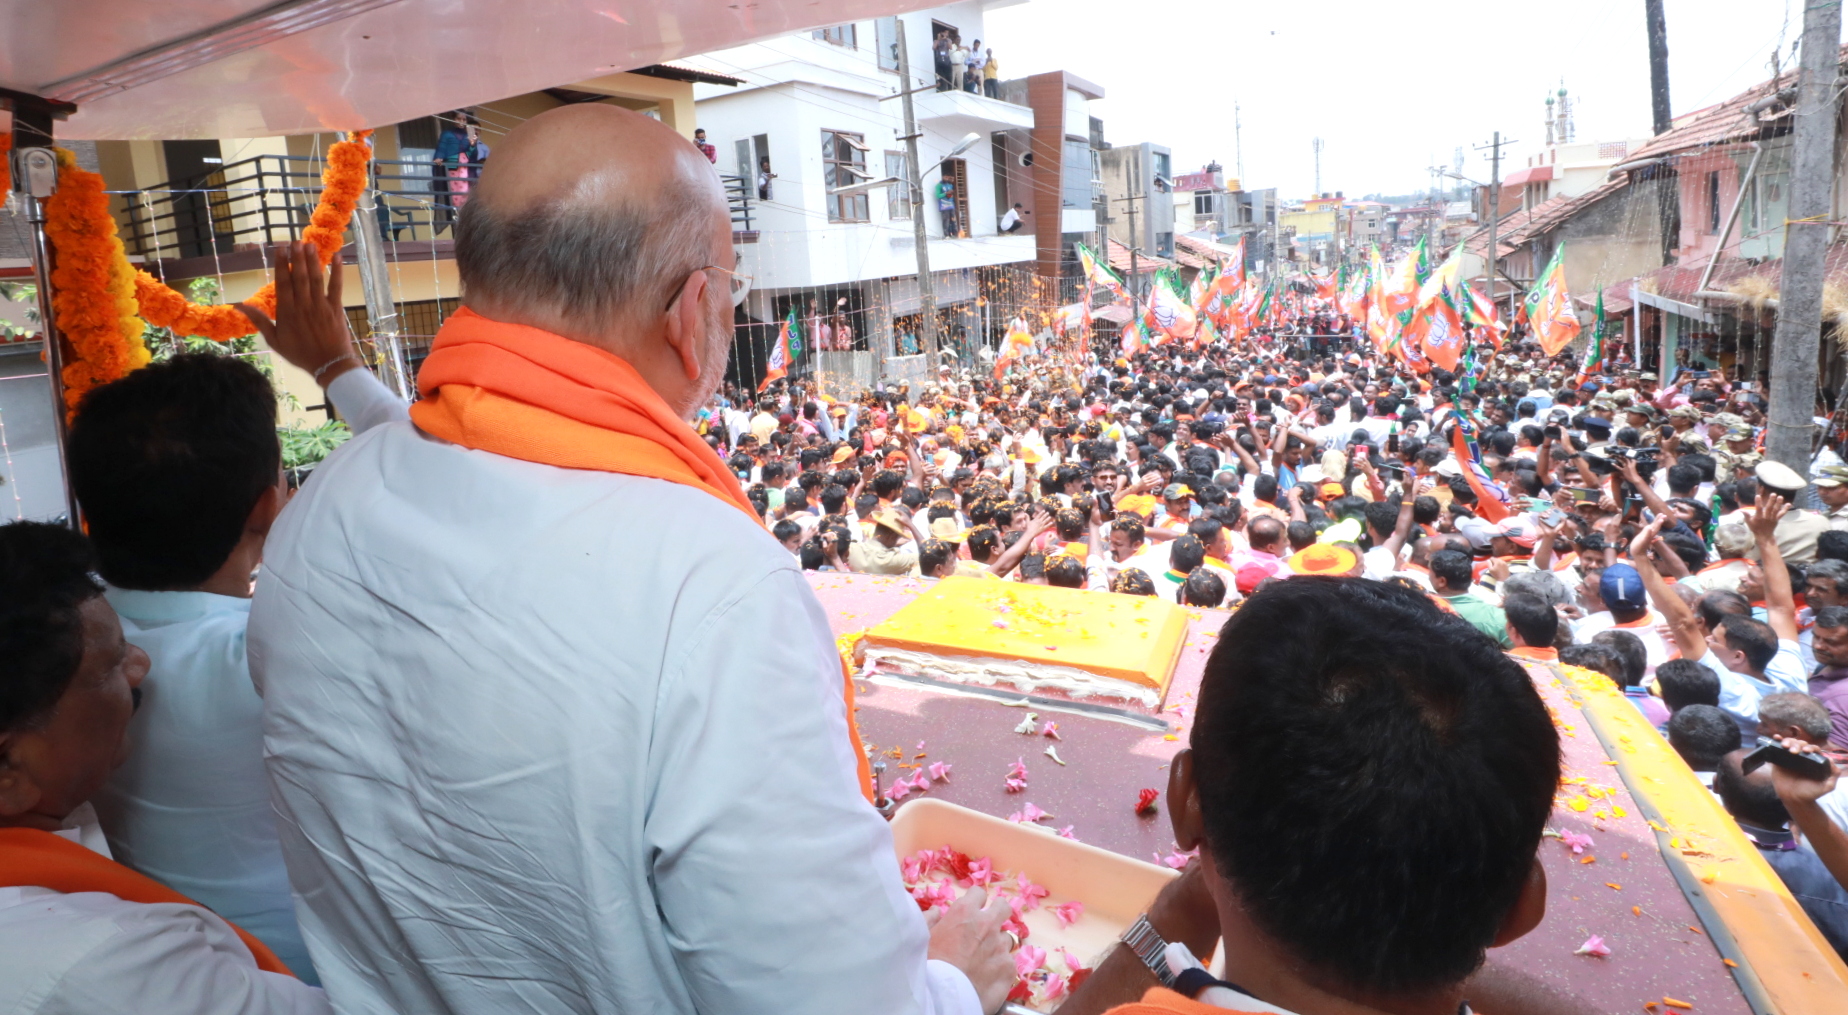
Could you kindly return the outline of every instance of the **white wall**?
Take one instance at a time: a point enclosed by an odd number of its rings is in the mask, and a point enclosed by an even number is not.
[[[766,134],[774,179],[771,202],[754,204],[753,225],[759,232],[758,243],[744,249],[758,290],[797,288],[916,274],[912,218],[890,218],[886,189],[868,191],[868,223],[828,222],[822,143],[824,130],[859,133],[868,147],[866,169],[875,179],[886,176],[886,152],[904,152],[901,101],[881,99],[898,90],[898,75],[877,67],[874,21],[856,24],[858,48],[848,49],[801,34],[691,58],[692,63],[747,79],[739,88],[704,85],[696,87],[696,118],[718,150],[721,172],[736,173],[735,141]],[[923,179],[933,270],[1018,261],[1034,256],[1031,236],[997,236],[992,149],[984,131],[960,119],[921,123],[920,161],[928,169],[973,128],[986,136],[966,153],[970,239],[944,240],[933,194],[939,176],[932,172]],[[982,36],[981,2],[969,2],[904,16],[915,88],[928,83],[933,75],[930,48],[932,19],[957,26],[966,44]]]

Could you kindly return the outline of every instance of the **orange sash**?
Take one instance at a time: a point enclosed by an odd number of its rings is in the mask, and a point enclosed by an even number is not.
[[[94,891],[114,895],[128,902],[147,904],[167,903],[198,906],[193,900],[78,843],[47,831],[25,828],[0,828],[0,887],[41,887],[68,894]],[[250,951],[259,970],[294,976],[265,944],[238,926],[228,923]]]
[[[1140,1001],[1111,1008],[1104,1015],[1255,1015],[1205,1004],[1158,986],[1148,990]]]
[[[700,489],[742,511],[761,528],[763,522],[726,466],[685,421],[679,419],[628,362],[611,353],[537,328],[493,321],[463,306],[442,325],[416,378],[421,398],[409,411],[420,430],[462,446],[546,465],[655,478]],[[849,732],[863,795],[874,799],[870,770],[855,721],[852,677],[842,668]]]
[[[412,419],[422,431],[463,446],[542,464],[655,478],[699,488],[734,506],[762,524],[735,477],[685,421],[679,420],[629,363],[611,353],[539,329],[489,320],[463,307],[442,326],[417,377],[421,400],[410,408]]]

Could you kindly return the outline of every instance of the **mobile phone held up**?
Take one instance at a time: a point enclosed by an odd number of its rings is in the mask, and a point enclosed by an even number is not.
[[[1758,737],[1756,748],[1741,759],[1741,769],[1748,775],[1767,762],[1805,778],[1821,780],[1827,777],[1832,769],[1831,761],[1821,755],[1801,754],[1789,750],[1770,738]]]

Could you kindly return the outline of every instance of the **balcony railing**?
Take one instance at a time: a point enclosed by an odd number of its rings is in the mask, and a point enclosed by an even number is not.
[[[159,259],[204,257],[300,239],[321,193],[322,159],[308,156],[263,155],[224,165],[209,174],[132,191],[110,191],[121,203],[118,210],[124,244],[130,253]],[[451,238],[456,212],[465,204],[477,171],[452,173],[429,161],[375,160],[371,163],[375,228],[386,241],[424,241]],[[723,181],[735,231],[752,231],[753,181],[726,175]]]

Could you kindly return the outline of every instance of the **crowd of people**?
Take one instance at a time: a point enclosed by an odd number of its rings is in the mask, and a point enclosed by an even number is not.
[[[1016,982],[1010,907],[977,888],[926,914],[904,889],[887,824],[872,807],[836,644],[804,571],[1012,580],[1233,609],[1207,665],[1188,742],[1170,764],[1167,810],[1179,848],[1201,852],[1060,1007],[1065,1013],[1584,1013],[1589,1006],[1489,957],[1540,923],[1547,891],[1538,851],[1560,775],[1559,736],[1522,662],[1604,672],[1714,789],[1838,949],[1848,942],[1848,835],[1835,779],[1745,763],[1745,739],[1761,735],[1801,756],[1848,749],[1848,468],[1827,460],[1808,478],[1758,455],[1763,401],[1719,374],[1657,388],[1641,375],[1577,379],[1513,337],[1480,376],[1411,373],[1362,342],[1308,347],[1280,338],[1045,361],[831,402],[800,380],[753,396],[720,389],[731,338],[729,215],[709,160],[656,120],[593,103],[545,112],[508,134],[461,212],[456,243],[465,305],[442,327],[408,407],[363,369],[347,332],[337,272],[326,282],[307,247],[280,252],[276,320],[249,310],[274,351],[312,374],[357,434],[292,494],[282,477],[269,379],[236,357],[179,355],[92,391],[73,414],[68,459],[85,531],[26,521],[0,527],[0,1009],[20,1013],[997,1012]],[[1219,977],[1198,967],[1223,945]]]

